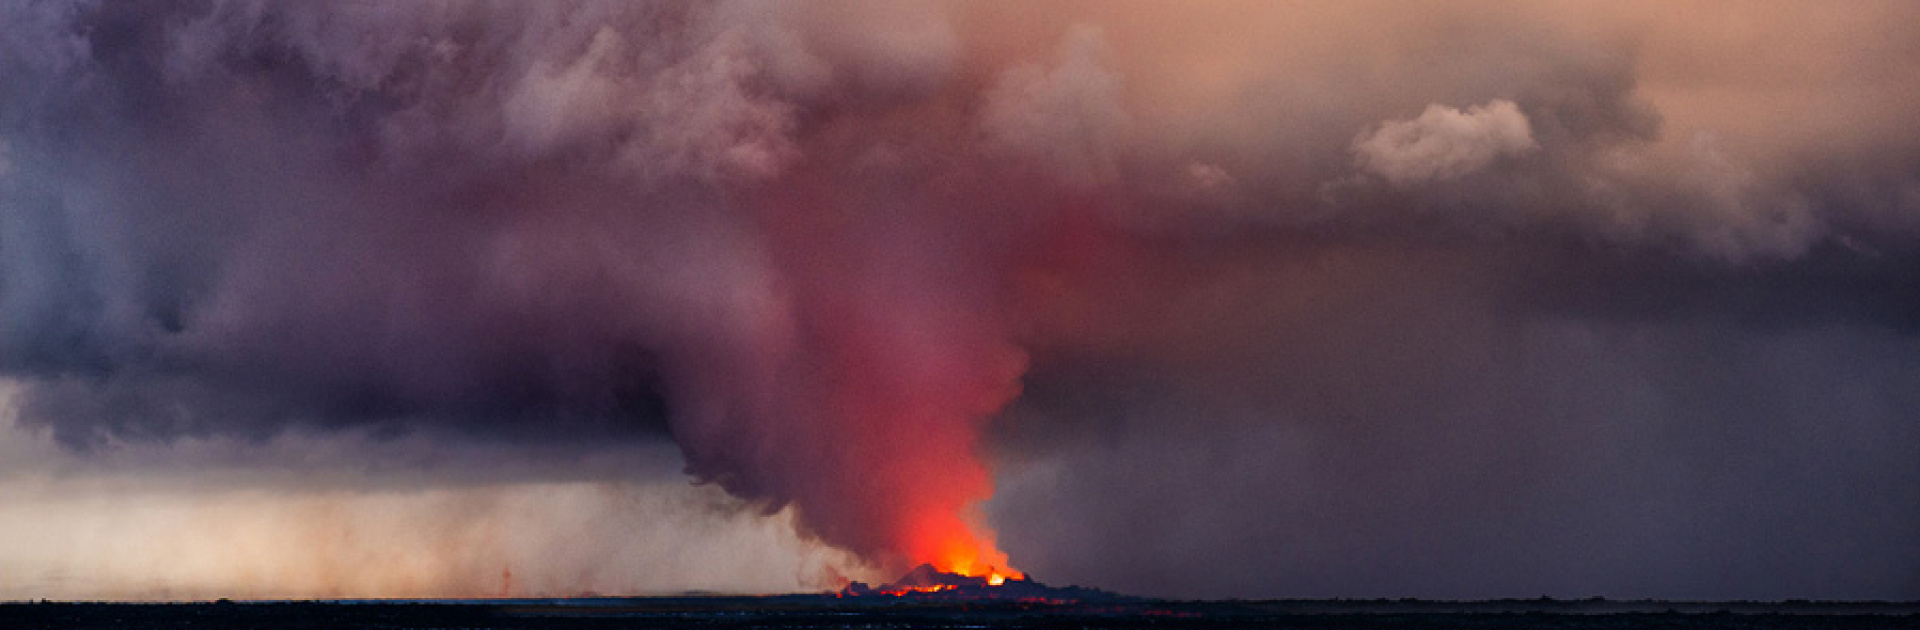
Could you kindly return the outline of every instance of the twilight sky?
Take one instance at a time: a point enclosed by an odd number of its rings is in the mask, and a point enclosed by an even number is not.
[[[817,590],[930,562],[958,570],[1016,567],[1044,581],[1180,597],[1920,598],[1920,64],[1920,4],[1909,2],[795,2],[26,2],[0,2],[0,599],[392,596]]]

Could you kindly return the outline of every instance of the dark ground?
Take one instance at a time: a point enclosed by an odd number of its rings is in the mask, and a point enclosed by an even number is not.
[[[406,601],[189,603],[0,603],[0,628],[480,628],[503,629],[590,628],[1154,628],[1440,629],[1488,628],[1567,629],[1657,628],[1698,629],[1920,629],[1920,603],[1844,603],[1840,602],[1718,603],[1510,600],[1487,602],[1433,602],[1408,600],[1268,601],[1183,602],[1131,599],[1120,601],[1061,603],[1005,601],[963,602],[884,597],[782,596],[552,599],[434,602]]]

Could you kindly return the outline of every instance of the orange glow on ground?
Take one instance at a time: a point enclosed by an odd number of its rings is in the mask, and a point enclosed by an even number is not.
[[[970,528],[948,538],[939,546],[944,550],[935,556],[939,560],[928,562],[940,571],[973,577],[983,577],[996,586],[1007,579],[1018,579],[1024,577],[1024,573],[1010,567],[1007,554],[994,546],[989,537],[981,535]]]
[[[949,584],[922,586],[917,587],[903,586],[885,589],[877,591],[880,594],[896,596],[901,596],[919,593],[933,593],[957,589],[957,587]]]
[[[976,495],[965,499],[970,505],[959,510],[931,505],[916,511],[917,517],[906,531],[905,556],[913,564],[928,564],[942,572],[987,579],[998,576],[1001,581],[1024,578],[1024,573],[1011,567],[1008,554],[996,547],[992,530],[984,526],[974,506],[993,492],[985,467],[976,462],[969,462],[970,478],[976,480]]]

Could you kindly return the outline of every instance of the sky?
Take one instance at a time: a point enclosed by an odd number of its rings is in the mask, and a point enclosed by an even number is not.
[[[1170,597],[1920,599],[1920,126],[1920,6],[1910,2],[711,2],[24,2],[0,3],[0,598],[388,597],[818,591],[893,577],[916,563]]]

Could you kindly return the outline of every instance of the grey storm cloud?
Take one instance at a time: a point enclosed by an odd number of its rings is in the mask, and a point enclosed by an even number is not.
[[[884,567],[916,552],[879,514],[978,500],[1014,563],[1048,580],[1181,595],[1893,597],[1920,595],[1920,348],[1920,132],[1920,44],[1912,5],[1553,4],[1247,3],[514,3],[28,2],[0,6],[0,374],[18,383],[18,422],[79,452],[211,437],[267,442],[336,431],[580,454],[674,442],[691,473],[769,511],[792,506],[799,531]],[[957,479],[952,489],[914,486],[921,474]]]

